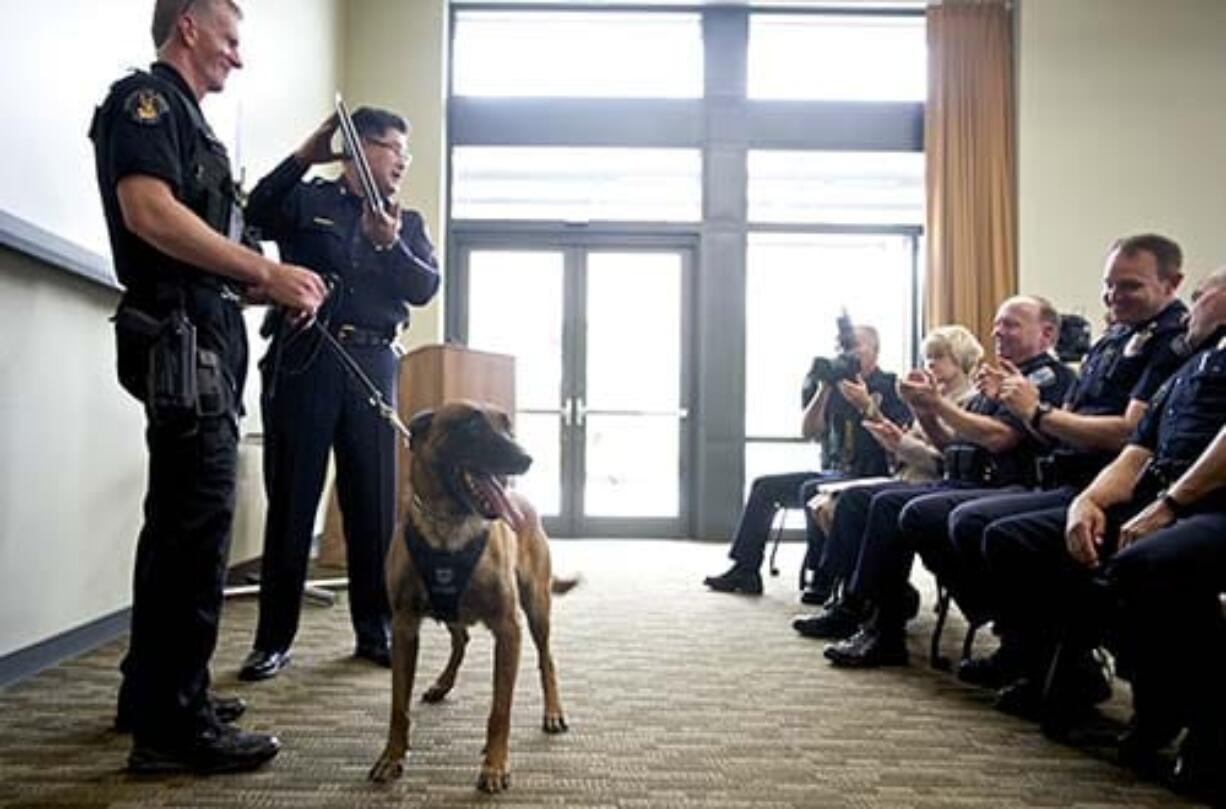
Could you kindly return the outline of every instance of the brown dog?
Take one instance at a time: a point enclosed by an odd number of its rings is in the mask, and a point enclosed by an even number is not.
[[[476,786],[495,793],[509,787],[508,741],[512,699],[519,661],[521,635],[517,612],[522,607],[537,650],[544,704],[543,730],[552,734],[568,730],[557,690],[555,667],[549,647],[551,594],[568,591],[577,581],[553,579],[548,544],[539,519],[525,499],[505,491],[501,478],[526,471],[532,460],[512,438],[509,419],[502,411],[468,402],[455,402],[415,416],[410,423],[412,453],[407,486],[402,488],[400,515],[385,567],[392,612],[392,705],[388,742],[368,777],[381,782],[402,776],[409,747],[409,700],[415,676],[422,618],[431,617],[446,621],[451,638],[450,659],[434,684],[423,695],[423,702],[439,702],[453,688],[469,637],[466,627],[479,621],[487,625],[495,637],[493,702],[488,721],[485,757]]]

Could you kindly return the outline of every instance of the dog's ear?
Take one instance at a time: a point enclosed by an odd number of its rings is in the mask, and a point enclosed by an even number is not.
[[[412,417],[409,423],[408,427],[410,434],[410,451],[416,450],[424,439],[430,428],[434,415],[434,410],[425,410],[419,412]]]

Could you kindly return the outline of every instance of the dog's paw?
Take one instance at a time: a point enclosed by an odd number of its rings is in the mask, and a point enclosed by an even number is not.
[[[423,692],[421,698],[423,702],[432,704],[442,702],[451,689],[438,683],[435,683]]]
[[[561,713],[551,714],[547,713],[544,715],[542,728],[546,733],[553,734],[565,733],[569,729],[565,718]]]
[[[368,774],[368,779],[373,782],[384,783],[398,779],[403,775],[407,756],[395,757],[385,752],[372,767]]]
[[[477,788],[483,792],[491,794],[500,792],[510,787],[510,774],[509,770],[498,768],[487,764],[483,766],[477,782]]]

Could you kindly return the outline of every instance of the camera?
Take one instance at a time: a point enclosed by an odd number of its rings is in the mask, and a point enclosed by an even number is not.
[[[860,370],[859,356],[854,352],[858,344],[852,321],[845,310],[836,320],[837,325],[839,353],[832,358],[818,356],[814,358],[802,385],[802,407],[807,405],[815,393],[819,383],[832,384],[838,381],[855,379]]]

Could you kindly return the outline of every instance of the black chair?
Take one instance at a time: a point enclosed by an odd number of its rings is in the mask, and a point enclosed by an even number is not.
[[[929,660],[932,667],[939,670],[948,671],[953,668],[952,661],[941,653],[940,646],[943,631],[947,620],[951,602],[951,592],[938,579],[937,584],[937,601],[934,608],[937,618],[931,639]],[[968,619],[968,627],[963,639],[961,656],[961,660],[968,660],[971,656],[974,640],[977,631],[985,622],[976,622]]]

